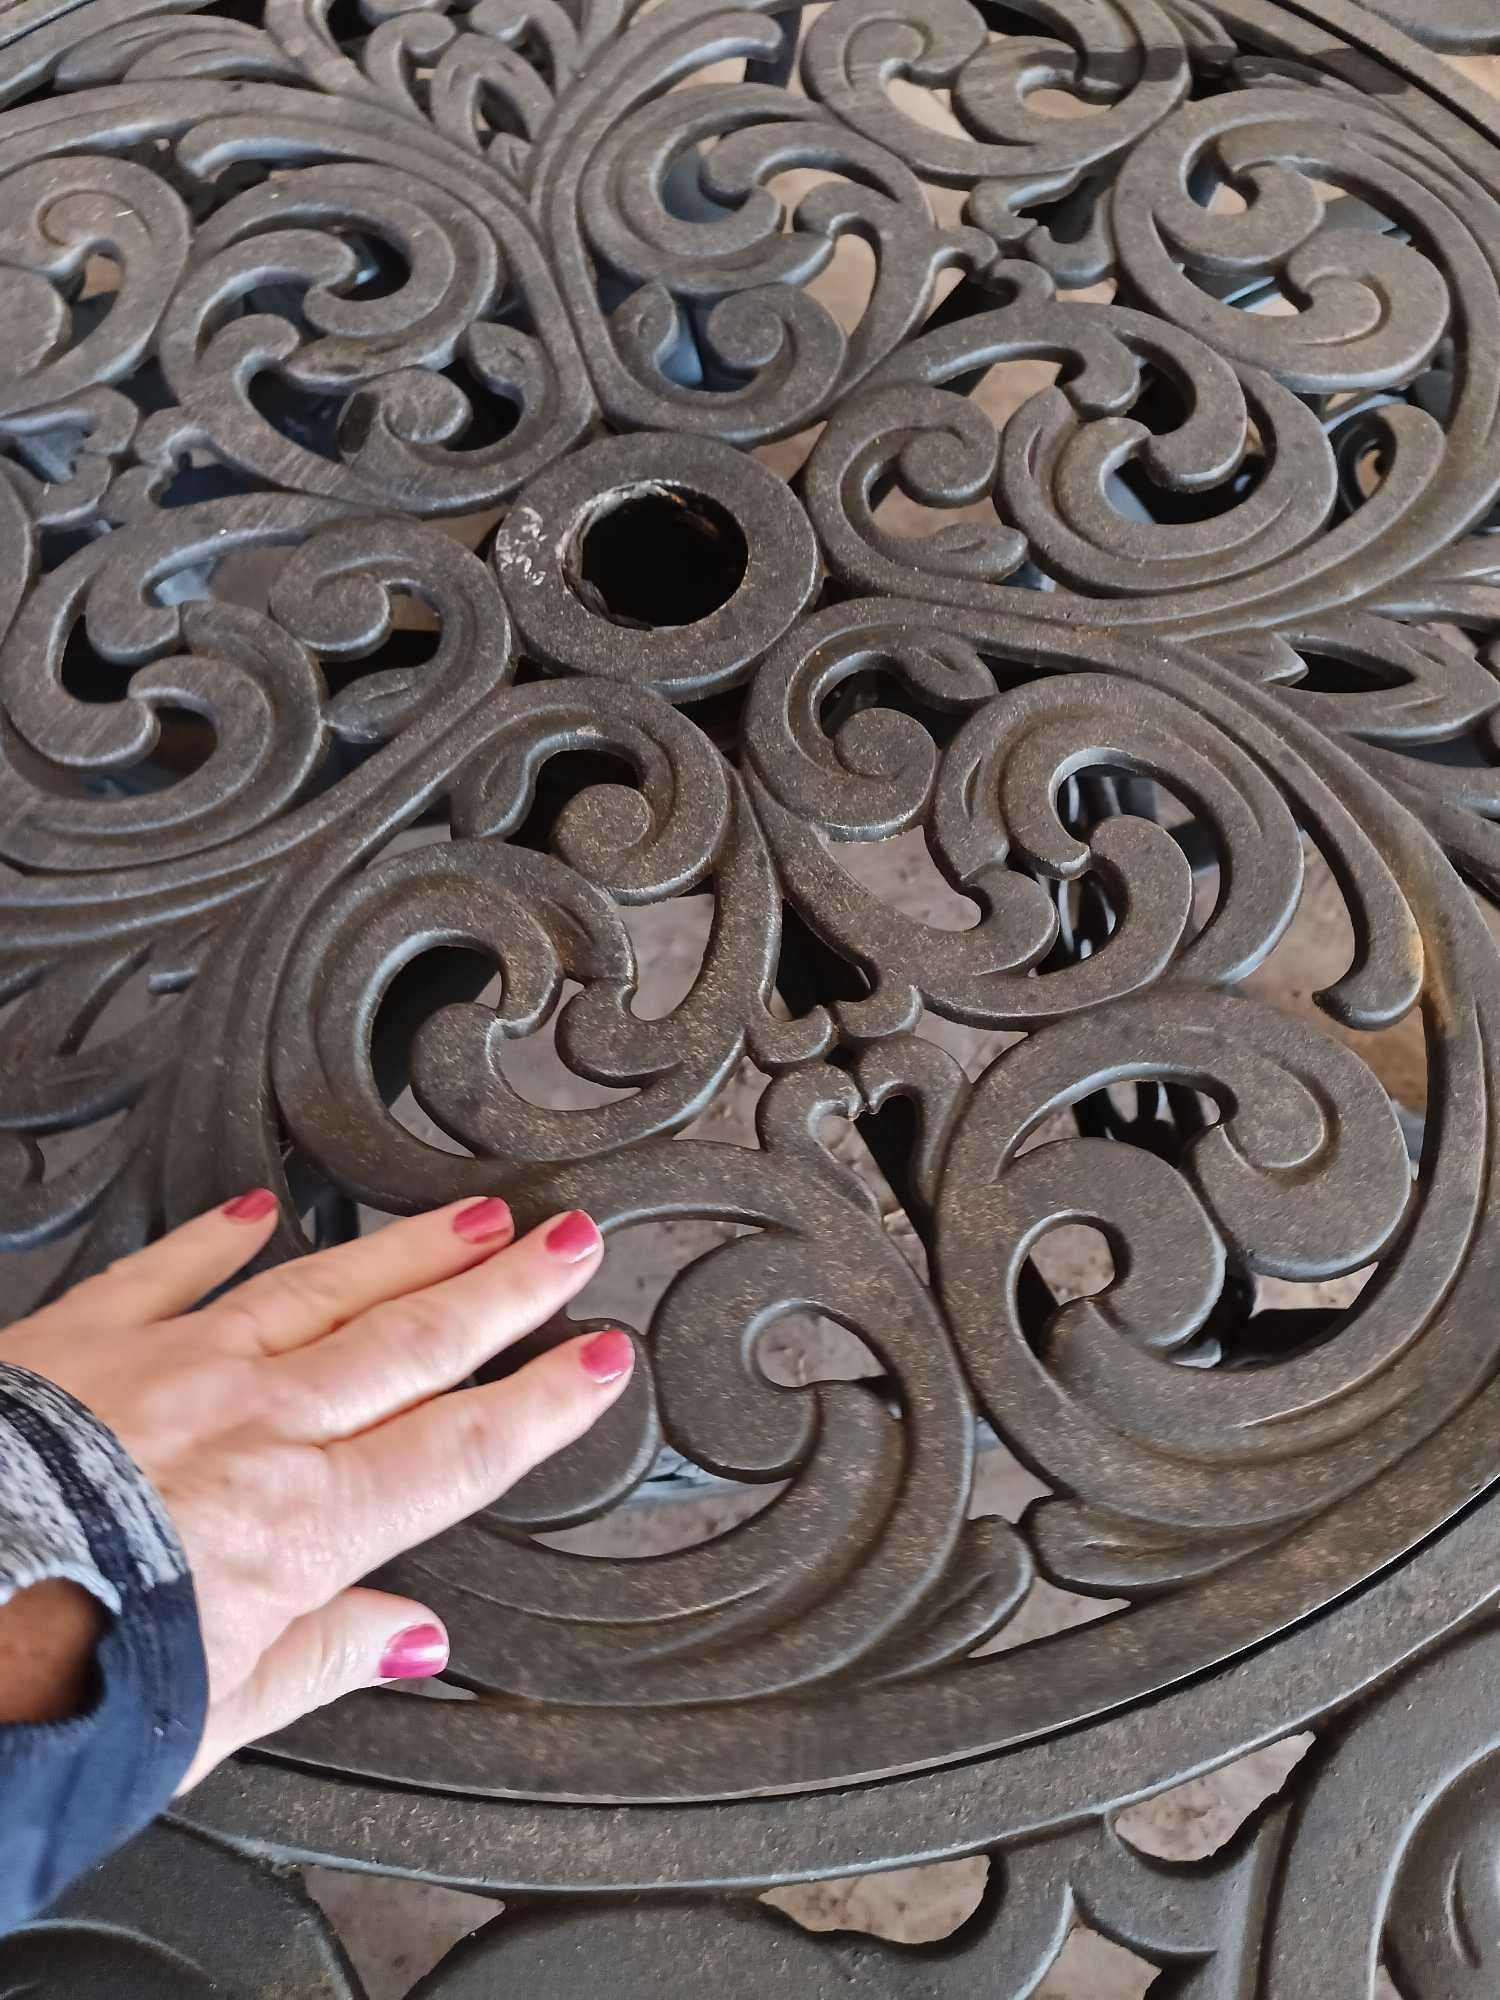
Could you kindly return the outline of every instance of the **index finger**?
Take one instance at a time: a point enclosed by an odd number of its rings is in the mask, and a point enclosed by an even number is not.
[[[374,1307],[456,1275],[483,1261],[512,1240],[515,1227],[508,1205],[497,1196],[469,1198],[389,1225],[366,1236],[286,1263],[256,1275],[205,1310],[216,1332],[244,1351],[271,1356],[310,1344]]]

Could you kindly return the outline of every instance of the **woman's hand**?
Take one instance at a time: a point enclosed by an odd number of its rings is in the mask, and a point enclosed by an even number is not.
[[[595,1273],[603,1246],[590,1218],[572,1211],[515,1242],[508,1208],[494,1197],[459,1203],[258,1275],[197,1311],[191,1309],[257,1254],[272,1231],[275,1197],[256,1189],[125,1259],[0,1336],[0,1357],[57,1382],[112,1429],[160,1494],[188,1555],[199,1605],[211,1690],[205,1736],[182,1786],[186,1790],[228,1753],[347,1691],[388,1679],[437,1673],[447,1660],[447,1636],[423,1604],[351,1585],[374,1567],[489,1503],[536,1465],[584,1433],[622,1391],[634,1357],[628,1336],[613,1329],[560,1344],[503,1381],[441,1395],[560,1309]],[[6,1609],[24,1614],[26,1592]]]

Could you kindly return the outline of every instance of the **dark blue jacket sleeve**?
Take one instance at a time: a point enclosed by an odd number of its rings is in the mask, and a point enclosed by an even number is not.
[[[207,1702],[206,1669],[194,1591],[184,1553],[158,1497],[113,1434],[72,1398],[34,1373],[0,1363],[0,1604],[35,1582],[60,1577],[78,1582],[104,1604],[110,1623],[97,1649],[92,1700],[79,1716],[49,1725],[0,1725],[0,1935],[43,1910],[74,1877],[146,1825],[171,1799],[201,1737]]]

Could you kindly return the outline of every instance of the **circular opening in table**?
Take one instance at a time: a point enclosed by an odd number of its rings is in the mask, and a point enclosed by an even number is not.
[[[617,624],[640,629],[683,626],[705,619],[729,600],[742,583],[748,563],[748,547],[738,522],[722,505],[702,493],[660,482],[648,482],[611,492],[592,504],[569,539],[564,568],[571,589],[591,610]]]

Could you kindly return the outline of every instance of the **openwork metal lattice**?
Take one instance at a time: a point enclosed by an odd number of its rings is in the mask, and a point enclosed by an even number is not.
[[[809,10],[677,0],[22,0],[0,15],[0,1165],[10,1312],[246,1184],[287,1193],[278,1257],[463,1192],[504,1191],[525,1221],[576,1203],[614,1232],[662,1219],[720,1223],[640,1329],[646,1365],[595,1437],[390,1573],[451,1618],[460,1701],[353,1698],[220,1773],[39,1929],[0,1948],[1,1981],[51,1993],[355,1994],[322,1920],[276,1864],[316,1858],[506,1895],[508,1916],[443,1962],[422,1996],[573,1995],[590,1962],[621,2000],[691,1990],[1021,1999],[1055,1958],[1073,1911],[1164,1970],[1154,1993],[1231,2000],[1369,1995],[1382,1963],[1406,2000],[1480,2000],[1500,1978],[1495,1869],[1500,1297],[1500,958],[1487,902],[1500,896],[1500,158],[1494,104],[1433,52],[1500,42],[1479,0],[838,0]],[[977,1851],[994,1856],[985,1902],[941,1948],[813,1938],[753,1899],[768,1884]],[[1304,1726],[1318,1738],[1288,1786],[1206,1862],[1152,1861],[1113,1830],[1120,1807]],[[550,1534],[633,1504],[664,1456],[775,1497],[732,1531],[648,1561],[576,1554]],[[1255,978],[1294,918],[1308,862],[1332,872],[1354,942],[1313,1017],[1278,1005]],[[688,895],[712,905],[702,962],[665,1013],[640,1006],[639,913]],[[914,830],[974,921],[955,930],[863,883],[853,851]],[[773,1383],[760,1350],[788,1314],[817,1315],[863,1342],[874,1374]],[[1367,1058],[1375,1036],[1417,1009],[1426,1035],[1427,1123],[1401,1116]],[[1097,1226],[1115,1260],[1103,1291],[1059,1303],[1034,1254],[1052,1229]],[[995,1437],[1047,1488],[1019,1521],[970,1515],[976,1450]],[[516,1087],[506,1052],[551,1024],[584,1101],[542,1104]],[[1016,1641],[1038,1579],[1120,1608],[1042,1641]],[[763,1082],[755,1144],[715,1141],[705,1117],[749,1064]],[[1353,1304],[1275,1308],[1266,1282],[1308,1284],[1374,1267]],[[942,1037],[956,1023],[1000,1037],[967,1069]]]

